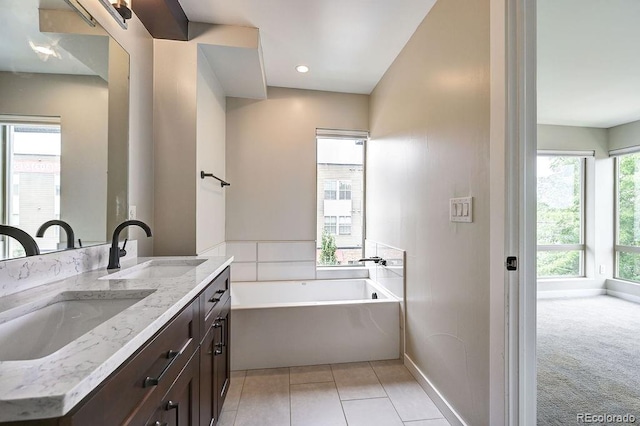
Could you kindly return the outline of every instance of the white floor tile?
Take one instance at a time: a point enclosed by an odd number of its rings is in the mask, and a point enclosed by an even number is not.
[[[293,384],[313,383],[326,382],[332,382],[334,381],[330,365],[315,365],[313,366],[290,367],[290,383]]]
[[[346,423],[337,390],[333,382],[325,383],[312,383],[293,385],[290,386],[291,396],[291,426],[346,426]]]
[[[382,361],[370,362],[373,368],[380,381],[402,420],[408,421],[444,418],[439,410],[406,368],[401,361]]]
[[[404,426],[395,410],[391,402],[388,398],[374,398],[370,399],[343,401],[343,406],[347,421],[349,426]]]
[[[253,370],[247,371],[237,412],[235,426],[290,426],[289,371],[288,367],[280,369]]]
[[[367,361],[362,363],[334,364],[331,367],[335,381],[341,400],[373,398],[386,397],[387,395],[378,380],[375,373]]]
[[[235,411],[223,411],[220,416],[218,421],[217,426],[234,426],[234,423],[236,418],[237,412]]]
[[[239,403],[244,382],[246,374],[246,371],[232,371],[231,374],[230,386],[223,406],[222,411],[237,411]]]

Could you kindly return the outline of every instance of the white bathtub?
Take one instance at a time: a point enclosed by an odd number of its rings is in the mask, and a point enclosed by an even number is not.
[[[231,368],[237,370],[390,359],[399,358],[399,342],[400,326],[399,300],[369,279],[354,279],[349,280],[327,280],[260,282],[232,282],[231,287],[232,304],[231,323]],[[374,291],[379,298],[372,299]]]

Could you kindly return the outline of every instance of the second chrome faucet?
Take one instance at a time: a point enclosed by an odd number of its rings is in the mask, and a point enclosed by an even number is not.
[[[152,233],[150,227],[142,221],[136,220],[127,220],[118,225],[113,232],[112,243],[109,254],[109,263],[107,269],[120,269],[120,258],[126,255],[125,247],[126,247],[127,240],[126,238],[122,248],[119,248],[118,242],[119,236],[123,229],[129,226],[134,225],[141,227],[146,233],[147,237],[151,237]]]

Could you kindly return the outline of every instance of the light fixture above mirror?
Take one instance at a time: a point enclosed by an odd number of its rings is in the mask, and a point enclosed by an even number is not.
[[[131,6],[132,0],[99,0],[102,4],[123,29],[127,29],[127,23],[126,21],[132,17],[132,10]]]

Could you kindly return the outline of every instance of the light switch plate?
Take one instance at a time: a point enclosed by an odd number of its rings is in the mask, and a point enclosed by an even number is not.
[[[458,198],[450,198],[450,222],[465,222],[469,223],[473,221],[473,197],[462,197]]]
[[[129,212],[128,219],[133,220],[137,219],[137,209],[135,205],[131,205],[130,207],[129,205]]]

